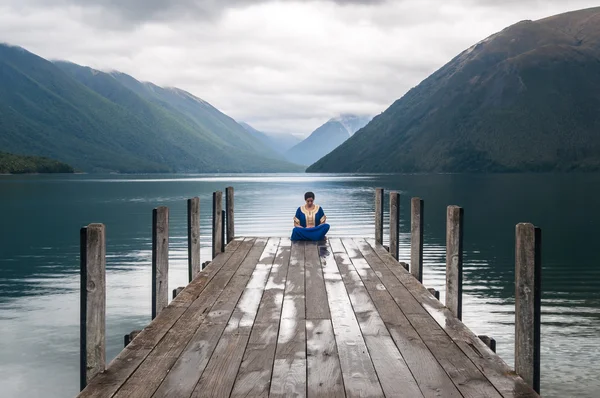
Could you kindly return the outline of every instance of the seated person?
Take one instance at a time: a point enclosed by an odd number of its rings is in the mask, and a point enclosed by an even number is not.
[[[306,204],[298,208],[294,220],[294,227],[291,238],[292,241],[304,240],[307,241],[320,241],[325,239],[325,236],[329,230],[330,226],[326,223],[326,217],[322,208],[314,202],[315,195],[311,192],[306,192],[304,196],[305,198]]]

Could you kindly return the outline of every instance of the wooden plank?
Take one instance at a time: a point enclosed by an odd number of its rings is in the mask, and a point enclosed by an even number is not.
[[[265,323],[274,322],[278,324],[281,316],[284,293],[286,285],[288,271],[291,253],[291,240],[282,237],[278,250],[263,296],[255,323]]]
[[[364,259],[351,239],[344,239],[342,242],[348,253],[337,253],[335,258],[339,266],[340,272],[356,315],[380,383],[386,396],[398,396],[423,397],[415,379],[391,337],[366,288],[358,272],[354,271],[356,264],[360,267],[369,266]],[[375,273],[371,272],[374,277],[378,279]],[[356,274],[355,278],[351,277],[352,273]]]
[[[222,200],[223,194],[220,190],[213,193],[212,218],[212,257],[215,258],[217,254],[221,252],[222,248],[222,233],[224,227],[222,223],[222,206],[223,208]]]
[[[307,354],[307,373],[308,397],[345,397],[344,387],[339,359],[332,324],[330,319],[317,319],[315,320],[307,320],[306,324]]]
[[[472,362],[460,349],[433,318],[427,312],[405,287],[392,286],[386,287],[408,320],[425,344],[456,386],[462,395],[466,397],[496,397],[500,396],[493,386]],[[373,267],[385,266],[383,262],[373,263]],[[405,272],[403,274],[415,282],[419,283],[409,274]],[[385,280],[381,283],[386,284]]]
[[[446,305],[456,318],[462,319],[462,285],[463,263],[463,209],[457,206],[448,206],[447,211],[446,250]]]
[[[171,369],[192,337],[204,320],[220,294],[224,294],[227,289],[222,289],[227,285],[233,274],[237,272],[252,251],[243,250],[237,256],[233,255],[234,260],[229,263],[223,271],[213,279],[209,285],[189,307],[183,315],[156,346],[130,378],[120,388],[115,397],[120,398],[149,397],[155,392],[165,377],[169,374]],[[253,249],[253,239],[242,244],[243,248]],[[217,330],[220,325],[214,325]],[[222,327],[218,335],[222,333]]]
[[[333,248],[332,239],[329,239],[330,250],[321,257],[325,279],[327,295],[338,353],[346,393],[347,397],[382,397],[383,393],[374,367],[368,352],[365,342],[336,261]]]
[[[252,274],[249,282],[237,304],[233,313],[214,352],[191,397],[220,397],[230,396],[246,347],[268,277],[273,264],[279,243],[279,238],[270,238],[263,254]]]
[[[90,224],[80,230],[80,285],[81,289],[80,302],[80,387],[82,391],[94,377],[105,370],[106,362],[105,356],[106,303],[106,247],[105,226],[101,224]]]
[[[425,397],[438,397],[441,391],[446,397],[462,397],[446,373],[408,320],[383,283],[376,284],[372,283],[365,283],[378,312],[388,329],[392,338],[418,384],[420,390]],[[365,259],[367,259],[374,269],[381,270],[375,272],[381,280],[386,282],[388,286],[403,287],[391,272],[384,270],[385,266],[379,258],[362,239],[355,239],[356,245]]]
[[[367,239],[362,245],[368,244],[386,266],[402,283],[413,297],[435,322],[485,376],[503,397],[538,397],[539,395],[531,388],[498,356],[494,353],[458,319],[426,290],[420,283],[401,267],[397,266],[397,262],[380,245],[376,245],[373,239]],[[403,300],[395,300],[404,311],[405,307]],[[408,318],[409,314],[405,309],[404,313]],[[411,300],[407,296],[405,300]],[[444,366],[445,362],[439,362]],[[450,377],[454,375],[449,372]],[[427,327],[432,328],[432,324]],[[433,351],[433,347],[429,348]]]
[[[282,310],[283,298],[291,252],[291,243],[289,239],[281,239],[279,247],[261,301],[255,321],[233,389],[231,396],[236,397],[267,397],[269,392],[277,340],[280,318]]]
[[[188,248],[188,273],[189,281],[191,281],[201,272],[200,245],[200,204],[198,196],[187,200],[187,226]]]
[[[389,216],[389,251],[394,258],[398,260],[399,252],[399,238],[400,216],[400,194],[397,192],[390,192],[390,200],[389,207],[390,205]]]
[[[255,323],[252,330],[241,365],[238,372],[231,395],[231,397],[268,397],[274,360],[279,324],[277,323]]]
[[[167,207],[162,206],[157,208],[153,209],[152,246],[152,320],[168,305],[168,295],[169,239],[169,211]]]
[[[83,397],[112,397],[118,389],[131,375],[135,371],[148,355],[192,303],[202,292],[212,280],[230,261],[233,254],[239,249],[243,251],[241,247],[242,239],[236,239],[229,247],[229,251],[219,256],[185,288],[183,292],[166,307],[157,318],[138,335],[110,364],[106,371],[97,375],[94,379],[78,396]]]
[[[535,391],[540,392],[540,321],[541,299],[541,230],[530,223],[519,223],[516,227],[515,293],[515,370]]]
[[[376,188],[375,191],[375,239],[378,244],[383,244],[383,223],[384,215],[383,217],[384,201],[384,192],[383,188]]]
[[[180,321],[172,328],[183,337],[177,345],[177,351],[173,351],[173,357],[165,361],[161,355],[153,362],[164,361],[165,365],[152,376],[152,380],[144,389],[149,387],[157,381],[160,386],[145,396],[149,396],[154,391],[154,397],[189,396],[193,392],[217,345],[251,274],[265,248],[266,240],[248,239],[244,244],[248,242],[251,247],[244,258],[237,259],[239,267],[230,267],[209,285],[204,294],[197,298]]]
[[[317,242],[307,242],[305,249],[305,273],[306,315],[306,319],[330,319],[329,307],[327,303],[327,294],[325,288],[323,273],[319,256],[319,250]]]
[[[306,356],[305,301],[305,242],[292,242],[290,261],[284,294],[284,298],[278,336],[269,396],[273,397],[288,396],[306,396]]]
[[[227,228],[227,237],[226,242],[228,243],[232,241],[235,237],[235,232],[234,209],[234,187],[226,187],[226,209],[227,213],[226,218]]]
[[[423,248],[424,242],[423,238],[424,230],[424,202],[420,198],[416,197],[411,199],[411,236],[410,269],[411,274],[420,282],[422,282],[423,264]]]

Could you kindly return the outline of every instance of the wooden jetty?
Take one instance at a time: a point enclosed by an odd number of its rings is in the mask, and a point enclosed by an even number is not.
[[[82,230],[82,364],[80,397],[395,397],[537,397],[539,389],[539,231],[530,224],[518,224],[516,231],[516,364],[519,375],[495,354],[495,341],[487,336],[477,336],[460,321],[462,281],[462,208],[448,208],[448,290],[445,307],[422,283],[423,201],[413,199],[411,235],[418,240],[411,254],[412,268],[397,261],[398,194],[391,193],[390,249],[383,247],[383,191],[376,192],[376,238],[331,238],[325,242],[292,242],[286,237],[234,237],[233,230],[225,236],[224,227],[233,229],[233,188],[228,188],[225,222],[222,216],[221,194],[213,195],[213,260],[199,272],[199,248],[190,251],[190,282],[185,288],[176,289],[174,299],[166,306],[166,276],[168,240],[168,211],[158,209],[154,215],[153,298],[153,321],[127,344],[123,351],[105,369],[104,358],[104,290],[105,241],[103,225],[94,223]],[[188,202],[189,220],[197,220],[197,199]],[[197,242],[198,230],[190,225],[190,242]]]

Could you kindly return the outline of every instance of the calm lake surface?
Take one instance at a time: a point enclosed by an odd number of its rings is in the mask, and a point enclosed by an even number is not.
[[[374,236],[373,187],[401,191],[401,259],[409,261],[410,197],[419,195],[425,202],[425,285],[440,290],[444,300],[445,256],[445,206],[453,204],[464,207],[464,294],[463,321],[475,332],[496,338],[500,356],[513,366],[514,314],[514,229],[517,222],[532,222],[542,228],[543,241],[542,376],[542,394],[547,397],[597,397],[600,390],[600,242],[600,174],[452,175],[322,175],[288,174],[276,175],[0,176],[0,335],[0,396],[5,397],[69,397],[78,393],[79,331],[79,227],[97,221],[107,225],[107,360],[113,359],[123,347],[123,335],[149,324],[151,309],[151,209],[162,204],[170,208],[170,289],[187,284],[186,198],[200,196],[201,206],[202,262],[210,258],[210,215],[212,192],[234,185],[237,235],[260,236],[289,236],[295,210],[303,201],[303,193],[308,190],[316,192],[316,202],[323,206],[332,227],[329,236]]]

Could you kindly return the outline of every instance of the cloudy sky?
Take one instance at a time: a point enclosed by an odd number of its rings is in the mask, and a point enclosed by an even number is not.
[[[45,58],[66,60],[104,70],[115,69],[160,85],[180,87],[208,101],[237,120],[246,121],[263,131],[306,135],[328,119],[341,113],[379,114],[395,100],[461,51],[498,30],[524,19],[537,19],[558,13],[597,5],[597,1],[575,0],[294,0],[0,0],[0,41],[21,46]]]

